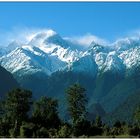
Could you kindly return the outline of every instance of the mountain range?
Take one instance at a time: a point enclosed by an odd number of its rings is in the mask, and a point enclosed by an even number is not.
[[[88,47],[84,46],[65,38],[61,37],[59,34],[52,30],[45,30],[32,35],[31,39],[26,43],[21,43],[17,41],[13,41],[6,47],[1,47],[0,52],[0,65],[13,74],[14,77],[20,85],[21,87],[29,89],[33,91],[34,99],[44,95],[56,98],[60,100],[60,109],[63,113],[63,117],[67,116],[66,109],[65,93],[65,89],[70,85],[77,82],[87,89],[86,90],[88,97],[89,101],[88,107],[91,114],[94,114],[92,108],[98,108],[95,112],[101,112],[102,117],[106,120],[111,116],[122,116],[118,113],[124,111],[124,114],[128,117],[127,120],[131,121],[132,116],[132,112],[128,115],[127,107],[122,108],[122,105],[128,106],[132,106],[133,110],[136,106],[133,105],[133,100],[139,100],[135,97],[139,96],[140,74],[140,37],[125,38],[118,40],[111,44],[107,45],[99,44],[93,40]],[[122,120],[126,120],[125,116]]]

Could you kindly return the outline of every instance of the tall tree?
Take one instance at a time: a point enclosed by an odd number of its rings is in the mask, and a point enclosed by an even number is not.
[[[53,98],[42,97],[37,101],[35,103],[33,109],[33,118],[35,122],[45,127],[50,128],[54,128],[59,126],[60,122],[60,120],[58,116],[58,110],[57,112],[58,106],[57,100],[51,99]]]
[[[4,102],[5,115],[8,120],[9,118],[11,122],[14,127],[14,131],[15,135],[18,134],[19,130],[19,126],[21,123],[21,122],[26,120],[28,116],[28,113],[30,109],[30,105],[32,104],[32,93],[30,91],[21,89],[15,89],[13,90],[8,93]]]
[[[68,107],[68,111],[71,117],[72,123],[75,124],[77,120],[78,121],[80,119],[85,119],[86,117],[86,112],[87,114],[86,110],[87,98],[85,92],[86,90],[78,84],[75,84],[71,86],[66,90],[67,95]]]
[[[134,116],[134,118],[139,125],[140,125],[140,106],[138,106],[135,111]]]
[[[101,117],[97,115],[95,120],[95,124],[97,127],[101,127],[102,126],[102,122]]]

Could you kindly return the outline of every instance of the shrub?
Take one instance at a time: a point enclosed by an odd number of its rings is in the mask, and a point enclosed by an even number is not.
[[[52,128],[50,129],[49,129],[48,133],[50,138],[58,138],[57,129]]]
[[[20,128],[20,137],[23,138],[29,138],[33,137],[34,128],[34,124],[30,123],[23,123],[21,127]]]
[[[69,138],[71,134],[71,128],[69,126],[65,125],[63,127],[62,125],[58,132],[58,137],[63,138]]]
[[[49,136],[48,130],[44,127],[42,127],[38,130],[37,131],[37,137],[40,138],[48,138]]]

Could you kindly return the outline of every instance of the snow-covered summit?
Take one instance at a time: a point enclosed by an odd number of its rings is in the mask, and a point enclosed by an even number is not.
[[[120,72],[129,71],[130,75],[133,70],[140,65],[140,38],[126,38],[118,40],[109,46],[105,46],[93,41],[88,48],[87,46],[86,49],[79,49],[79,46],[60,36],[59,34],[52,30],[44,30],[35,33],[31,35],[28,43],[22,44],[17,41],[12,42],[5,48],[9,48],[7,52],[3,49],[0,50],[0,64],[8,70],[14,73],[20,71],[27,73],[41,71],[49,75],[59,70],[71,70],[77,72],[86,72],[91,74],[95,76],[100,71],[104,72],[109,71]]]
[[[140,38],[138,37],[126,37],[128,38],[123,38],[118,40],[112,44],[112,48],[116,49],[118,51],[124,51],[129,49],[134,48],[138,46],[140,46]]]
[[[22,72],[27,73],[38,71],[40,71],[44,72],[48,75],[59,70],[63,68],[69,63],[75,61],[80,57],[81,57],[82,52],[79,51],[75,49],[76,50],[71,49],[71,45],[70,47],[68,42],[62,39],[57,33],[51,30],[46,30],[48,31],[39,32],[34,35],[31,40],[27,44],[15,45],[17,43],[12,43],[11,49],[13,49],[12,51],[7,54],[3,55],[4,56],[0,58],[0,62],[2,66],[13,73],[22,70]]]

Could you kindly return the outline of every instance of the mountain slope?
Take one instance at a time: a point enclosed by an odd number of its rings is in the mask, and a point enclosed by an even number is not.
[[[108,122],[108,123],[112,124],[117,120],[129,122],[133,122],[134,116],[135,111],[136,109],[140,104],[140,89],[139,89],[136,91],[131,95],[127,97],[127,99],[116,108],[115,111],[114,111],[110,113],[104,117],[104,121]]]
[[[12,74],[7,71],[2,67],[0,65],[0,99],[2,96],[3,98],[5,94],[9,91],[14,88],[19,87],[18,83],[16,81],[13,77]]]

